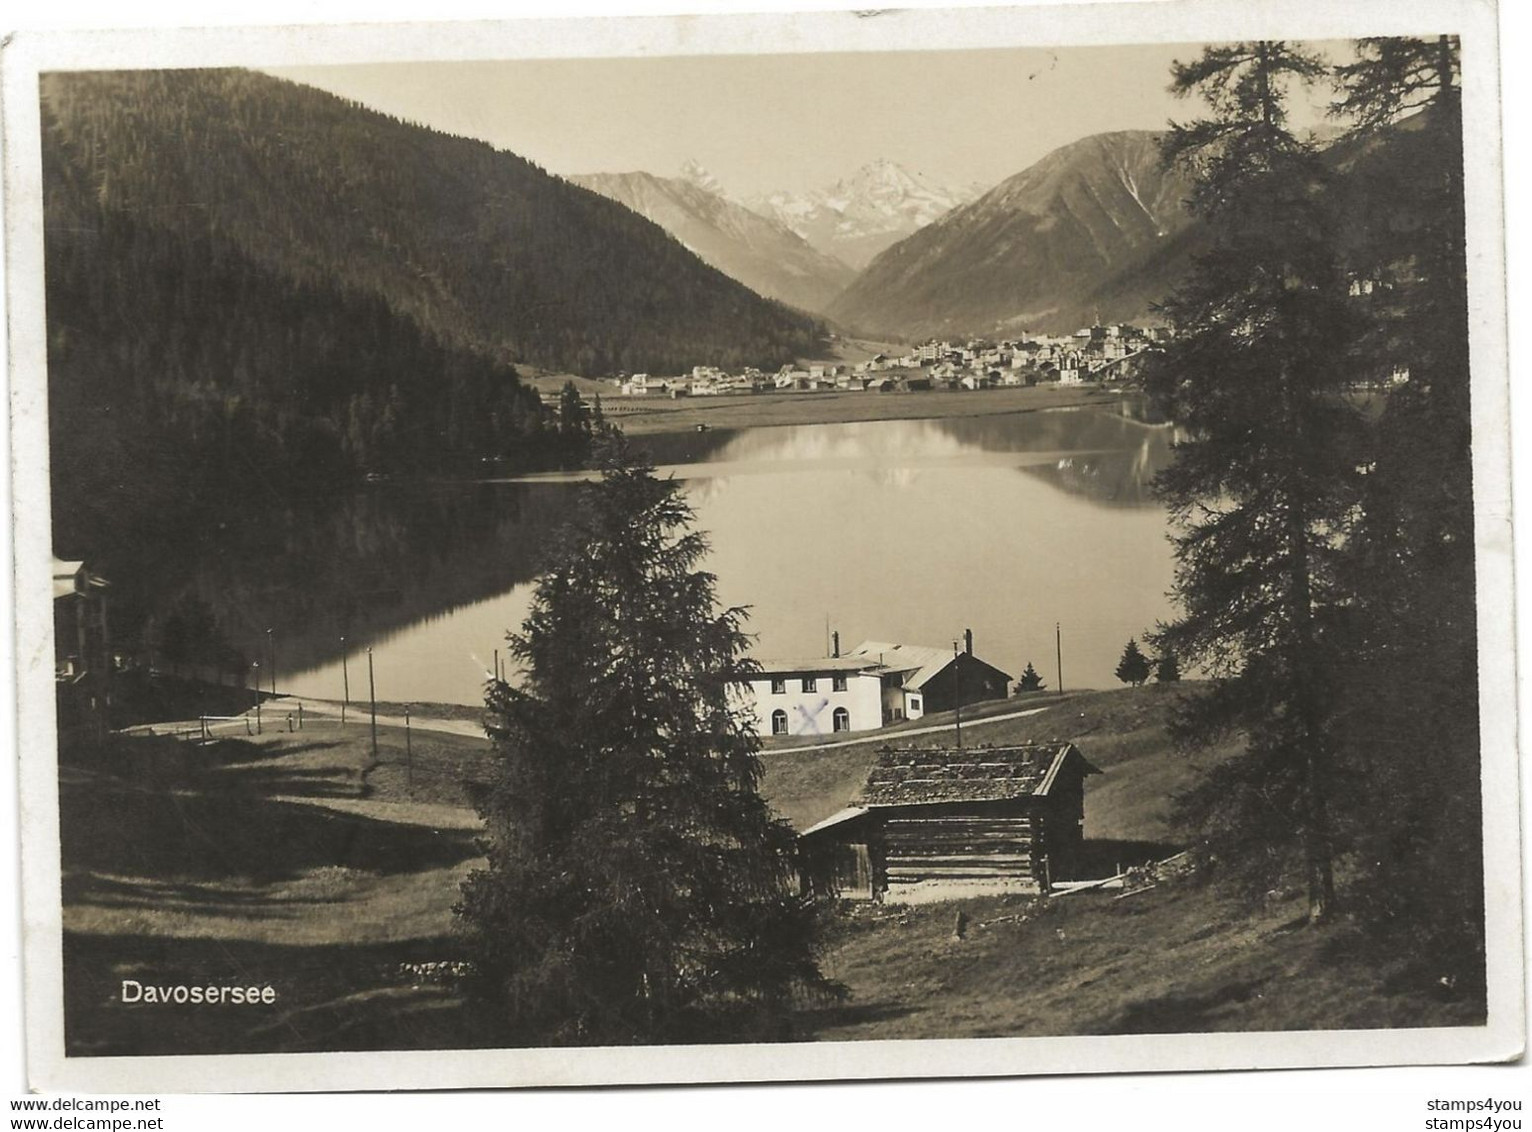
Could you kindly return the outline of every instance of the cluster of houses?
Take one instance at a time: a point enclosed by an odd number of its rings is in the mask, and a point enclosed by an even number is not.
[[[758,661],[759,668],[750,683],[757,728],[761,735],[815,737],[826,734],[864,731],[981,701],[1007,698],[1013,677],[973,655],[972,632],[965,632],[963,645],[947,649],[869,640],[842,655],[837,633],[830,657]]]
[[[861,787],[847,806],[798,834],[802,888],[816,896],[907,904],[1007,893],[1045,895],[1088,874],[1084,834],[1085,778],[1100,773],[1072,743],[1058,742],[1007,746],[882,748]]]
[[[977,389],[1054,382],[1066,384],[1121,379],[1132,375],[1135,360],[1169,338],[1168,329],[1114,324],[1088,327],[1063,336],[1024,336],[999,342],[930,340],[899,355],[879,354],[855,365],[839,364],[785,365],[772,374],[750,367],[734,375],[713,366],[697,365],[689,373],[674,377],[659,377],[642,372],[613,380],[622,396],[702,396],[773,391]]]
[[[799,876],[804,891],[818,896],[909,903],[1000,893],[1046,894],[1084,874],[1084,782],[1098,772],[1070,742],[963,746],[959,732],[955,746],[883,746],[859,789],[840,810],[800,830]],[[949,649],[869,640],[842,654],[837,635],[829,657],[761,661],[750,686],[758,728],[763,734],[804,737],[870,730],[1008,695],[1012,677],[974,655],[971,631]]]

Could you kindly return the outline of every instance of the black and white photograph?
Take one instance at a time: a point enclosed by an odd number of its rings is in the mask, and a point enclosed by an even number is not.
[[[1210,2],[343,28],[17,36],[4,72],[17,688],[29,1077],[45,1090],[316,1090],[682,1083],[1497,1062],[1522,1055],[1525,1023],[1510,532],[1510,431],[1495,9],[1469,2],[1311,7]]]

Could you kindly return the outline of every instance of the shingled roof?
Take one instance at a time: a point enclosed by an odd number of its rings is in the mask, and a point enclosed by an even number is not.
[[[863,806],[905,805],[922,803],[996,801],[1047,794],[1062,767],[1071,759],[1079,760],[1084,774],[1100,773],[1069,742],[957,749],[882,749],[855,804]]]

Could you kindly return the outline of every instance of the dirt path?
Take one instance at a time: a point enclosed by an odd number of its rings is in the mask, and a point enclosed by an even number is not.
[[[293,717],[295,728],[300,706],[305,722],[322,721],[326,724],[338,724],[342,717],[342,705],[338,702],[297,696],[284,695],[263,701],[260,715],[262,732],[276,733],[288,728],[289,716]],[[475,721],[438,718],[411,714],[408,724],[412,730],[439,732],[474,738],[485,738],[484,726]],[[207,716],[207,736],[213,738],[237,737],[252,731],[256,717],[255,709],[251,708],[239,716]],[[169,734],[195,738],[203,726],[200,719],[136,725],[122,730],[126,734]],[[353,702],[346,708],[344,716],[346,727],[369,727],[372,719],[365,705]],[[379,713],[377,724],[384,727],[405,728],[404,716]]]
[[[857,746],[878,741],[879,735],[862,733],[862,737],[856,739],[789,748],[772,748],[763,750],[761,754],[771,756],[783,754],[808,753],[837,748]],[[1046,706],[986,717],[963,722],[965,730],[1033,715],[1049,710]],[[954,731],[954,724],[949,722],[941,725],[903,730],[890,733],[884,737],[885,741],[893,741],[907,737]]]
[[[342,705],[338,702],[295,696],[284,696],[277,700],[270,701],[263,709],[268,719],[285,719],[287,712],[296,712],[301,703],[305,717],[317,717],[327,721],[338,721],[342,714]],[[482,739],[485,735],[484,727],[476,721],[435,718],[428,716],[411,714],[408,725],[415,730],[434,731]],[[370,726],[371,718],[366,705],[353,702],[345,709],[346,725]],[[406,725],[403,716],[378,714],[377,719],[378,726],[402,728]]]

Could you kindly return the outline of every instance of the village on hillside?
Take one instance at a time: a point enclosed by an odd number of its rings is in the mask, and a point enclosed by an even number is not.
[[[1085,381],[1125,380],[1134,376],[1144,355],[1173,337],[1166,328],[1113,324],[1084,327],[1069,335],[1025,335],[995,343],[983,339],[929,340],[898,355],[879,353],[863,362],[784,365],[773,374],[749,366],[732,375],[715,365],[696,365],[690,373],[667,378],[643,372],[609,379],[623,397],[667,396],[672,398],[777,391],[815,391],[974,390],[1004,386],[1030,386],[1042,383],[1079,384]]]

